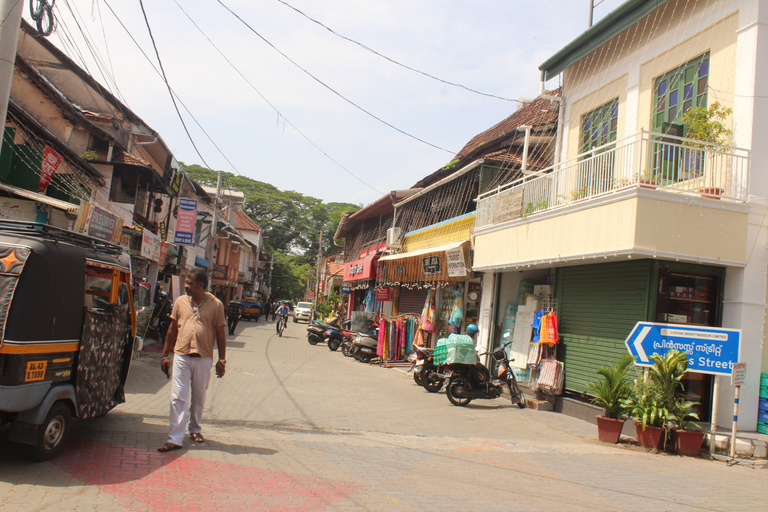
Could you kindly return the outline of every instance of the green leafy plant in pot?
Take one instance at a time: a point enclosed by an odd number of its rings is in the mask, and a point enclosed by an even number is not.
[[[698,456],[700,452],[705,436],[705,432],[699,430],[699,425],[691,420],[699,420],[698,413],[692,412],[692,408],[700,404],[700,402],[693,401],[689,401],[682,397],[679,397],[674,400],[669,412],[669,426],[672,432],[672,439],[675,450],[679,455],[692,456]]]
[[[629,398],[633,387],[629,375],[634,363],[633,356],[625,355],[613,366],[604,366],[597,369],[595,373],[603,378],[587,383],[593,395],[591,403],[603,409],[604,415],[596,417],[598,428],[598,437],[601,442],[618,443],[624,422],[621,417],[625,412],[624,402]]]
[[[671,349],[664,356],[654,355],[650,357],[653,363],[644,379],[638,379],[635,384],[630,397],[623,403],[636,422],[638,439],[642,446],[656,450],[662,447],[666,448],[666,441],[669,424],[675,411],[675,399],[674,395],[678,388],[683,389],[681,381],[687,369],[688,357],[686,353]]]

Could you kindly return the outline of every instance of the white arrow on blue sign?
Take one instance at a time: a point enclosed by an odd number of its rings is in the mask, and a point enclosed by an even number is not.
[[[741,330],[676,324],[666,324],[647,322],[638,322],[625,341],[628,351],[635,359],[635,364],[641,366],[652,366],[651,355],[663,355],[672,348],[689,355],[688,370],[693,372],[720,375],[732,375],[733,364],[739,362]]]

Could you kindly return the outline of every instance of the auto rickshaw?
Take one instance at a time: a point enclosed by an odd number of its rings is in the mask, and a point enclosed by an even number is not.
[[[132,357],[136,327],[130,267],[118,258],[123,250],[119,246],[91,237],[39,223],[3,220],[0,224],[0,426],[10,424],[8,440],[31,446],[32,455],[39,460],[51,459],[63,450],[70,434],[72,417],[85,419],[101,416],[125,400],[124,388]]]

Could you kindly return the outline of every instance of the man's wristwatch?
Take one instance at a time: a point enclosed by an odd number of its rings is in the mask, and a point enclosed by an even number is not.
[[[221,363],[222,365],[226,366],[227,363],[225,359],[219,359],[217,363]]]

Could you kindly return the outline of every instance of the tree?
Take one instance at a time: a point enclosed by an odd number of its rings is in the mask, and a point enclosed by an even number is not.
[[[341,251],[333,242],[333,236],[343,215],[359,210],[360,206],[341,202],[324,203],[322,200],[293,191],[282,191],[270,184],[224,172],[223,186],[243,192],[246,200],[241,208],[252,220],[262,227],[267,238],[266,244],[268,252],[275,253],[275,269],[273,273],[273,290],[280,290],[280,298],[285,294],[292,298],[303,295],[307,277],[307,270],[299,271],[305,267],[314,267],[321,231],[323,235],[323,251],[326,255]],[[186,165],[182,163],[183,170],[200,185],[215,187],[217,183],[217,172],[199,165]],[[282,268],[278,273],[278,260]],[[283,284],[280,279],[288,279]]]

